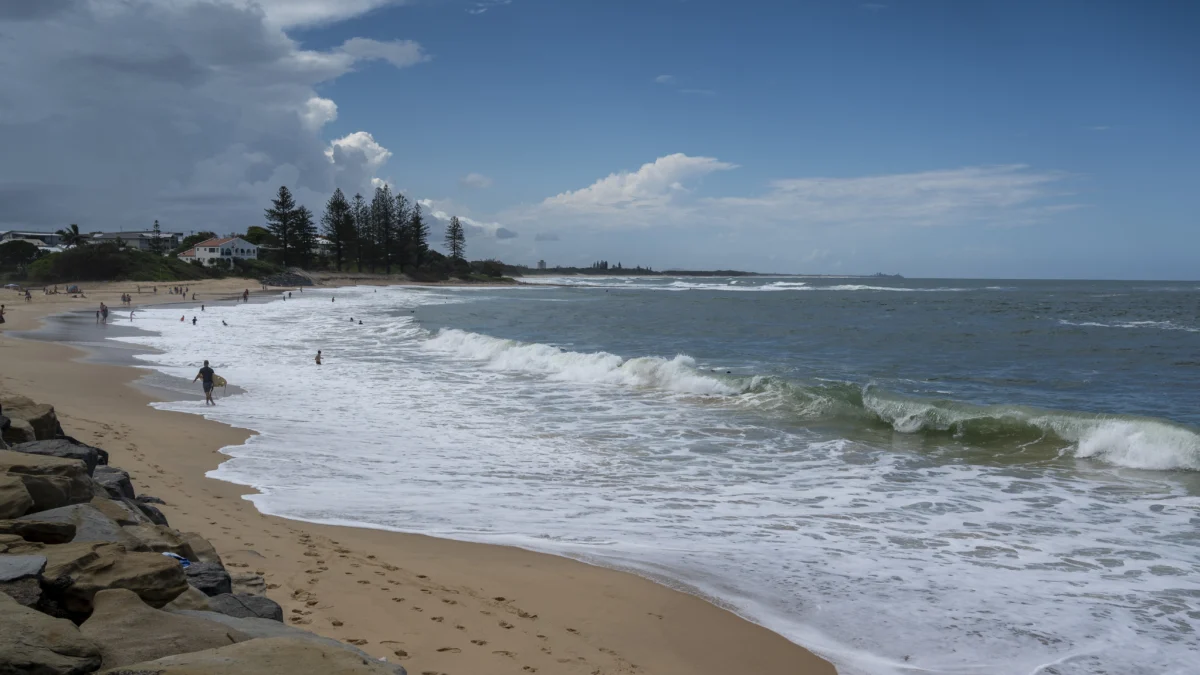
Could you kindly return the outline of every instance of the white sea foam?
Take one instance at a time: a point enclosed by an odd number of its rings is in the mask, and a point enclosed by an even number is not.
[[[647,357],[628,359],[604,352],[579,353],[544,344],[527,344],[451,329],[444,329],[423,343],[426,349],[480,361],[489,369],[547,375],[551,380],[644,387],[689,394],[734,394],[737,390],[715,379],[697,373],[693,359],[682,354],[670,359]]]
[[[430,303],[471,301],[473,292],[345,288],[333,306],[324,290],[265,305],[209,306],[197,326],[178,322],[178,309],[139,311],[138,323],[160,334],[127,339],[162,351],[142,357],[151,368],[191,379],[201,358],[246,392],[207,410],[198,397],[158,407],[199,414],[259,431],[213,474],[262,490],[251,498],[265,512],[319,522],[352,524],[523,546],[632,569],[690,587],[837,661],[842,674],[941,674],[1176,675],[1192,672],[1200,642],[1200,546],[1195,527],[1200,501],[1169,480],[1083,462],[1075,469],[934,462],[900,436],[893,446],[878,447],[774,422],[750,410],[722,403],[728,382],[695,372],[687,358],[631,358],[517,343],[459,331],[429,334],[408,311]],[[1147,446],[1164,441],[1114,426],[1103,433]],[[1082,452],[1114,454],[1111,438],[1081,437]],[[326,366],[311,365],[317,348],[325,350]]]
[[[1060,318],[1059,324],[1063,325],[1085,327],[1122,328],[1131,329],[1154,329],[1175,331],[1200,332],[1200,327],[1182,325],[1172,321],[1130,321],[1106,323],[1093,321],[1076,322]]]

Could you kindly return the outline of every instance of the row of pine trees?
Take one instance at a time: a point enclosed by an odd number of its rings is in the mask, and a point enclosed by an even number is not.
[[[332,243],[334,263],[338,271],[355,268],[359,271],[414,272],[441,254],[431,253],[428,243],[429,231],[420,204],[384,185],[377,188],[369,202],[359,193],[349,200],[339,187],[326,203],[318,233]],[[268,230],[272,236],[282,265],[308,266],[314,259],[318,230],[313,214],[306,206],[298,205],[287,186],[281,186],[270,207],[265,212]],[[466,242],[464,228],[457,217],[453,217],[446,231],[445,246],[456,265],[464,260]]]

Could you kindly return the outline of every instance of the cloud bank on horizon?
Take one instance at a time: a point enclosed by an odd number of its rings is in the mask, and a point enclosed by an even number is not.
[[[471,257],[495,257],[528,264],[542,257],[569,266],[601,258],[661,266],[742,267],[763,271],[868,272],[916,261],[943,270],[972,269],[967,259],[1018,259],[1017,230],[1052,227],[1072,214],[1097,212],[1096,191],[1089,173],[1031,161],[994,160],[982,152],[976,161],[883,163],[884,171],[838,164],[837,171],[815,172],[811,161],[794,162],[740,149],[737,144],[671,133],[600,153],[565,153],[542,165],[538,180],[523,184],[469,153],[470,145],[455,145],[445,179],[420,176],[422,159],[396,145],[395,124],[378,118],[356,128],[363,116],[358,108],[346,128],[337,100],[345,96],[364,106],[355,86],[384,78],[396,81],[434,69],[451,90],[457,74],[418,34],[372,30],[376,18],[418,11],[406,0],[47,0],[0,5],[0,145],[0,228],[54,229],[76,221],[86,230],[139,228],[156,219],[176,230],[239,231],[260,222],[263,207],[280,184],[291,186],[299,201],[318,211],[334,188],[367,194],[384,182],[420,201],[436,226],[457,214],[469,230]],[[704,106],[728,106],[725,83],[720,97],[703,77],[664,67],[640,74],[648,98],[685,94],[660,104],[704,116]],[[464,22],[499,21],[521,7],[510,0],[447,0],[420,10],[453,12]],[[1094,132],[1114,125],[1077,123],[1074,128]]]

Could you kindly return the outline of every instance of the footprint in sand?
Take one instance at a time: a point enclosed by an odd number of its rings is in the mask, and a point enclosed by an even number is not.
[[[503,650],[496,650],[491,653],[504,656],[511,658],[515,658],[516,654],[514,652]]]
[[[444,653],[461,653],[461,649],[454,647],[444,647],[436,650],[437,652]]]
[[[483,646],[488,644],[486,640],[471,640],[470,642],[478,646]]]
[[[500,621],[498,625],[503,628],[507,630],[513,628],[513,625],[505,621]]]
[[[431,617],[431,620],[440,623],[444,621],[444,617]]]
[[[423,579],[429,578],[427,576],[422,574],[418,574],[417,576],[416,574],[416,578]]]
[[[450,605],[454,605],[458,604],[457,601],[450,599],[442,598],[442,602]]]
[[[331,621],[331,625],[335,627],[340,627],[344,625],[343,622],[337,619],[332,619]]]
[[[398,603],[400,602],[404,602],[406,598],[400,597],[392,597],[391,600]]]
[[[346,642],[358,646],[362,646],[368,644],[368,641],[364,639],[355,639],[347,639]]]
[[[410,608],[414,611],[421,612],[423,612],[423,609],[419,607],[415,606],[413,606]]]
[[[467,630],[465,626],[459,625],[455,625],[454,627],[458,630],[462,631],[466,631]]]

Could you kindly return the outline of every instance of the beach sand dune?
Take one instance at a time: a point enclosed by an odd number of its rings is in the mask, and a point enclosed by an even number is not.
[[[698,675],[738,673],[803,675],[835,673],[831,665],[779,636],[702,600],[626,573],[510,547],[467,543],[366,529],[315,525],[260,514],[244,496],[249,489],[204,477],[225,458],[218,450],[244,441],[248,433],[192,415],[154,410],[150,394],[132,385],[141,375],[135,368],[81,362],[82,351],[62,344],[17,339],[7,333],[35,328],[45,315],[73,310],[94,310],[102,300],[120,312],[120,293],[134,293],[134,306],[180,301],[159,284],[159,294],[136,293],[136,283],[85,285],[87,300],[36,293],[28,305],[15,292],[0,291],[0,301],[8,306],[7,323],[0,325],[0,394],[18,393],[55,406],[66,433],[109,450],[114,464],[131,471],[135,485],[167,502],[162,508],[176,529],[199,532],[214,543],[231,572],[258,573],[266,579],[268,596],[283,606],[288,623],[355,644],[375,656],[403,664],[414,675],[461,675],[513,673]],[[256,281],[230,279],[188,283],[199,301],[212,302],[258,288]]]

